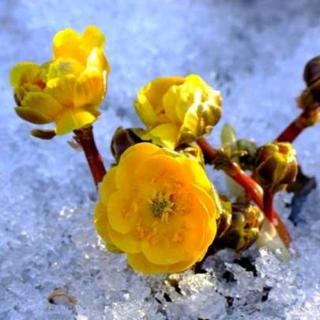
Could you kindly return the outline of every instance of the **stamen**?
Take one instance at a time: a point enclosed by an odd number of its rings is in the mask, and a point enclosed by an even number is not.
[[[171,195],[163,193],[157,193],[150,202],[151,206],[151,210],[154,215],[155,216],[161,218],[161,221],[167,222],[169,217],[169,214],[173,212],[173,208],[174,204],[171,200]]]

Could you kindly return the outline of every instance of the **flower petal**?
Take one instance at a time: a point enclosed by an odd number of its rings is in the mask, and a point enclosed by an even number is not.
[[[62,76],[49,80],[47,83],[47,87],[45,90],[46,94],[47,93],[51,96],[62,105],[64,109],[69,109],[73,107],[74,105],[75,88],[76,84],[76,79],[74,75],[68,74],[70,75]]]
[[[127,233],[134,228],[138,215],[138,208],[134,200],[129,197],[121,191],[111,193],[108,204],[108,219],[113,230],[123,234]]]
[[[135,235],[130,233],[125,235],[125,236],[122,234],[117,232],[110,228],[110,238],[113,244],[118,248],[123,251],[127,253],[137,253],[141,251],[141,246],[140,241],[134,236]]]
[[[99,186],[99,197],[101,202],[107,207],[109,200],[111,194],[116,191],[116,187],[115,180],[116,175],[117,167],[111,167],[107,172],[104,177],[103,180]]]
[[[57,116],[62,109],[62,107],[54,98],[47,94],[43,92],[29,92],[22,101],[21,106],[23,108],[31,109],[40,114],[48,120],[44,123],[48,123],[54,121]]]
[[[31,108],[21,107],[16,107],[15,110],[18,115],[19,116],[23,119],[32,123],[37,124],[46,124],[52,122],[52,120],[46,116]]]
[[[131,188],[132,184],[131,182],[135,180],[135,171],[140,164],[150,155],[157,152],[160,148],[150,143],[139,143],[127,149],[122,155],[120,159],[116,176],[116,184],[118,188]]]
[[[93,69],[98,70],[101,72],[105,70],[108,75],[110,72],[110,66],[108,61],[102,49],[97,48],[93,48],[88,57],[86,67],[89,69]]]
[[[93,69],[91,70],[87,70],[81,74],[81,76],[77,80],[75,85],[75,89],[74,100],[75,107],[83,107],[88,105],[95,106],[99,105],[103,99],[106,91],[106,82],[105,78],[104,73],[98,71],[98,70]]]
[[[207,176],[204,168],[197,162],[193,159],[189,157],[179,157],[177,159],[181,166],[185,171],[185,173],[188,177],[189,181],[192,181],[193,183],[198,185],[204,188],[207,192],[211,192],[212,190],[212,184]]]
[[[40,65],[37,64],[32,62],[26,61],[27,62],[22,62],[17,64],[11,69],[10,74],[10,84],[15,88],[19,86],[23,83],[26,82],[30,82],[35,78],[37,74],[39,74],[41,69]]]
[[[84,67],[78,60],[71,58],[59,58],[48,64],[48,71],[46,76],[48,82],[52,79],[56,79],[65,76],[72,75],[76,77],[79,77],[81,73],[84,69]]]
[[[73,58],[80,61],[83,60],[83,56],[79,55],[79,47],[80,35],[74,30],[70,28],[67,28],[63,30],[56,33],[53,39],[53,59],[62,58],[60,57],[67,58]]]
[[[101,30],[97,27],[91,25],[86,28],[82,36],[81,37],[81,48],[88,52],[90,52],[93,48],[97,47],[102,49],[104,47],[105,41],[105,37]]]
[[[164,123],[166,124],[161,124],[149,130],[146,130],[141,137],[144,140],[150,140],[154,143],[158,145],[166,147],[170,149],[174,150],[178,141],[179,137],[179,128],[176,124],[170,123]]]
[[[81,128],[92,123],[96,120],[96,117],[89,112],[80,110],[65,110],[60,117],[56,122],[56,132],[58,135],[62,135]]]
[[[157,265],[152,263],[146,259],[144,255],[140,253],[135,253],[137,254],[128,254],[127,257],[129,265],[137,272],[142,272],[145,274],[150,274],[166,273],[168,269],[168,267],[164,265]]]

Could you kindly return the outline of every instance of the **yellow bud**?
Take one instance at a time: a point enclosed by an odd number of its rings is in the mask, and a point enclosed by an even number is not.
[[[206,134],[210,133],[213,127],[220,120],[222,99],[220,93],[212,88],[202,79],[197,75],[190,75],[184,78],[182,77],[168,77],[158,78],[150,82],[144,87],[139,90],[135,105],[136,110],[139,116],[148,128],[150,137],[159,137],[159,139],[164,141],[164,145],[173,148],[184,143],[189,143]],[[171,133],[167,134],[168,130]]]
[[[288,184],[293,183],[297,175],[298,167],[295,151],[290,143],[274,142],[262,146],[257,150],[253,174],[255,180],[265,189],[275,192],[285,189]]]

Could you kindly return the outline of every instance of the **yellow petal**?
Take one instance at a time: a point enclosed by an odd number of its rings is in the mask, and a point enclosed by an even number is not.
[[[68,28],[63,30],[56,33],[53,39],[53,59],[62,58],[60,57],[67,58],[73,58],[77,60],[82,61],[84,57],[80,55],[79,54],[79,46],[80,36],[77,32],[70,28]]]
[[[174,246],[170,240],[166,238],[161,237],[158,242],[154,244],[149,241],[142,241],[142,251],[146,258],[148,260],[152,263],[162,265],[167,265],[176,263],[182,260],[185,256],[185,251],[181,250],[181,246]]]
[[[99,235],[105,242],[108,251],[115,253],[119,253],[122,251],[115,246],[111,240],[110,235],[110,228],[107,217],[107,212],[106,208],[101,204],[103,203],[98,202],[95,208],[94,213],[94,224]]]
[[[62,107],[54,98],[47,94],[43,92],[29,92],[25,97],[22,102],[21,107],[31,109],[38,113],[42,115],[49,121],[46,122],[49,122],[54,121],[59,113],[62,109]]]
[[[111,193],[108,203],[107,211],[108,217],[109,222],[112,229],[120,233],[125,234],[134,228],[138,215],[138,208],[136,204],[132,198],[127,196],[129,194],[125,194],[121,191]]]
[[[83,107],[88,105],[95,106],[99,105],[103,99],[106,91],[106,83],[104,73],[100,72],[97,70],[87,70],[81,74],[80,78],[76,81],[75,88],[74,101],[75,107]]]
[[[139,90],[137,98],[134,105],[138,114],[140,118],[147,126],[152,127],[158,124],[168,122],[168,119],[163,108],[163,97],[169,88],[173,85],[183,83],[184,79],[180,77],[161,77],[163,78],[158,78],[150,82],[144,87]]]
[[[90,124],[96,120],[96,117],[89,112],[80,110],[67,110],[62,113],[60,117],[56,122],[56,132],[58,135],[62,135],[81,128],[86,126]]]
[[[168,266],[168,271],[166,272],[173,273],[182,272],[188,269],[192,266],[198,261],[199,261],[198,256],[199,255],[195,255],[190,258],[181,262],[179,262],[175,264]]]
[[[144,91],[147,98],[149,102],[153,105],[156,110],[162,109],[162,101],[163,97],[166,93],[172,86],[181,84],[184,82],[184,78],[180,77],[162,77],[156,79],[152,81],[146,86]]]
[[[176,124],[170,123],[164,123],[166,124],[161,124],[149,130],[145,131],[142,137],[143,140],[150,140],[154,143],[158,145],[166,147],[170,149],[175,149],[176,146],[179,138],[179,128]]]
[[[173,187],[183,187],[181,186],[190,183],[187,179],[184,168],[172,156],[167,154],[163,152],[159,153],[147,158],[140,162],[140,163],[135,170],[134,175],[134,179],[139,183],[146,183],[151,182],[165,185],[172,184]]]
[[[46,116],[40,113],[33,109],[24,107],[16,107],[15,110],[18,115],[19,116],[23,119],[32,123],[37,124],[46,124],[52,122],[52,120]]]
[[[176,159],[181,165],[181,167],[185,169],[185,174],[187,175],[189,180],[198,185],[204,188],[207,192],[211,192],[212,188],[212,184],[207,175],[204,168],[195,160],[189,157],[180,157]]]
[[[110,238],[113,244],[118,248],[123,251],[127,253],[137,253],[141,251],[141,245],[139,240],[134,236],[135,235],[130,233],[124,235],[117,232],[110,228]]]
[[[91,70],[92,69],[93,69],[97,70],[101,72],[105,71],[107,75],[108,74],[110,73],[110,66],[108,61],[105,55],[104,54],[102,49],[97,48],[93,48],[88,57],[86,67]]]
[[[117,167],[111,167],[107,172],[104,177],[103,180],[99,186],[99,200],[107,207],[109,200],[111,194],[116,191],[116,187],[115,180],[116,175]]]
[[[118,188],[132,188],[132,183],[135,179],[135,171],[140,164],[150,155],[157,152],[160,148],[150,143],[139,143],[127,149],[121,156],[116,175],[116,184]]]
[[[157,124],[159,120],[157,114],[154,109],[150,102],[148,100],[142,88],[138,93],[137,97],[134,103],[134,106],[137,113],[139,117],[146,126],[151,127]]]
[[[35,63],[26,61],[27,62],[22,62],[17,64],[11,69],[10,74],[10,83],[13,87],[17,87],[21,85],[22,83],[26,82],[30,82],[35,78],[37,74],[39,74],[41,69],[40,65],[39,65]]]
[[[100,48],[102,49],[104,45],[105,41],[105,37],[101,30],[98,27],[94,26],[88,26],[81,37],[81,48],[89,52],[95,47]]]
[[[59,58],[48,64],[47,69],[48,67],[47,77],[47,81],[65,76],[72,75],[76,77],[79,77],[81,73],[84,69],[84,67],[78,60],[71,58]]]
[[[57,78],[52,79],[47,83],[47,87],[45,90],[46,94],[47,93],[51,96],[62,105],[64,109],[71,108],[74,106],[74,98],[75,94],[76,80],[75,76],[70,74],[70,75],[65,76],[61,76]]]
[[[149,275],[153,274],[166,273],[168,269],[168,267],[164,265],[159,265],[153,264],[146,259],[143,254],[139,253],[135,253],[137,254],[129,254],[127,255],[128,263],[136,272],[142,272],[145,274],[149,274]]]

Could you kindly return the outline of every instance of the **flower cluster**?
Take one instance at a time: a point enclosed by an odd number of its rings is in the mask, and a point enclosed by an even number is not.
[[[23,62],[16,65],[11,71],[10,82],[14,89],[17,106],[15,110],[21,118],[35,124],[55,123],[54,133],[59,135],[68,133],[74,130],[79,129],[94,122],[100,113],[99,106],[105,95],[107,87],[106,78],[110,70],[108,62],[103,52],[105,37],[97,27],[88,26],[82,35],[71,29],[66,29],[57,33],[53,40],[53,53],[52,60],[41,65],[31,62]]]
[[[111,150],[115,161],[106,173],[103,161],[94,141],[92,124],[100,114],[99,108],[107,90],[107,79],[110,69],[104,50],[105,37],[97,27],[90,26],[81,34],[71,29],[60,31],[54,36],[52,59],[45,63],[21,62],[13,68],[10,75],[10,82],[13,87],[17,115],[34,124],[56,124],[53,130],[35,129],[31,135],[44,139],[73,132],[75,143],[81,146],[85,154],[96,185],[99,190],[99,197],[94,212],[94,222],[97,232],[111,252],[126,254],[129,265],[135,270],[147,274],[181,272],[200,262],[208,255],[226,247],[239,253],[256,243],[267,246],[278,253],[290,244],[290,236],[273,207],[273,197],[275,193],[293,185],[297,176],[305,178],[299,169],[291,142],[306,127],[319,122],[320,116],[319,80],[320,76],[320,57],[307,64],[307,87],[298,100],[304,111],[275,141],[258,147],[253,140],[238,139],[232,126],[225,124],[221,134],[221,148],[213,149],[203,136],[210,133],[220,119],[222,110],[222,98],[219,91],[215,90],[198,75],[160,77],[149,82],[139,90],[133,106],[145,128],[117,128],[111,142]],[[230,197],[218,193],[206,173],[205,168],[206,163],[224,171],[234,181],[228,180]],[[300,188],[298,184],[292,187],[296,190]]]

